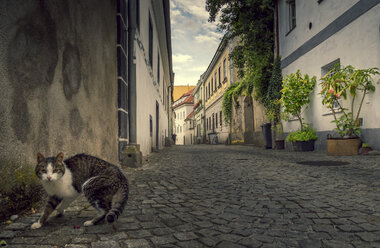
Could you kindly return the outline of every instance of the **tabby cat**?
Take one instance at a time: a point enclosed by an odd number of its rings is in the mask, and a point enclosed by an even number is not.
[[[55,157],[50,157],[46,158],[40,153],[37,154],[37,163],[35,171],[48,195],[48,200],[43,213],[39,220],[30,226],[33,230],[39,228],[44,224],[51,213],[56,209],[58,213],[58,216],[62,215],[71,202],[76,199],[81,192],[83,192],[88,201],[94,208],[98,210],[99,215],[90,220],[84,222],[84,226],[88,226],[97,224],[104,219],[109,223],[115,222],[122,212],[127,201],[129,190],[127,178],[125,176],[117,166],[96,157],[85,154],[78,154],[63,161],[64,156],[62,152]]]

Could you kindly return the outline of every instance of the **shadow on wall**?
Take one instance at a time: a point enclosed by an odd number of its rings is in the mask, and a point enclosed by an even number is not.
[[[46,88],[52,84],[55,70],[58,58],[58,53],[56,31],[55,23],[41,1],[37,9],[33,12],[18,21],[18,28],[15,35],[9,44],[8,51],[7,61],[9,76],[14,92],[13,97],[12,116],[12,127],[18,140],[25,143],[31,130],[31,125],[27,102],[31,97],[31,93],[38,88]],[[47,122],[48,116],[47,101],[46,97],[40,97],[41,104],[40,105],[43,109],[42,119],[39,125],[40,135],[39,140],[47,140]],[[47,143],[39,145],[47,146]]]
[[[13,91],[11,124],[17,139],[23,143],[26,143],[33,128],[31,110],[28,102],[36,98],[38,99],[38,105],[41,116],[37,124],[38,135],[31,138],[36,142],[36,146],[43,150],[48,150],[48,141],[49,137],[48,128],[49,113],[51,110],[48,105],[46,94],[48,88],[53,82],[54,75],[58,61],[58,49],[55,23],[45,6],[44,1],[40,1],[36,10],[33,11],[18,21],[17,30],[15,35],[9,43],[7,58],[7,64],[9,73],[9,77]],[[70,101],[74,95],[78,94],[81,84],[81,61],[79,49],[69,43],[66,43],[62,55],[62,65],[63,91],[66,99]],[[85,125],[78,108],[74,107],[70,112],[69,119],[69,129],[74,138],[78,136]],[[37,89],[42,89],[39,91],[34,91]]]

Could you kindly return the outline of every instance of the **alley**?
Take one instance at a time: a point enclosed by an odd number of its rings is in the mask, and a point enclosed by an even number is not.
[[[39,230],[31,230],[30,225],[39,215],[24,217],[0,229],[0,240],[4,240],[12,247],[70,247],[74,248],[95,247],[222,247],[230,248],[239,247],[380,247],[380,160],[377,156],[329,157],[320,152],[302,153],[268,150],[251,146],[199,145],[195,146],[174,146],[148,156],[141,169],[124,169],[130,181],[130,199],[123,215],[115,226],[100,225],[92,227],[83,227],[82,223],[95,213],[82,197],[72,204],[63,218],[53,217]],[[338,161],[347,163],[332,165],[322,161]],[[314,161],[313,165],[300,164],[300,162]]]

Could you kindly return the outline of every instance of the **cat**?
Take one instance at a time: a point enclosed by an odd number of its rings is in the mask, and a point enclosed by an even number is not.
[[[43,213],[39,220],[31,225],[32,229],[40,228],[46,221],[51,213],[56,209],[59,217],[63,215],[64,211],[69,205],[73,201],[83,192],[88,201],[94,208],[98,210],[99,215],[90,220],[84,222],[84,226],[88,226],[95,225],[105,219],[108,223],[112,223],[118,219],[124,208],[128,199],[129,189],[128,180],[117,166],[96,157],[85,154],[78,154],[63,161],[64,155],[61,151],[56,157],[50,157],[46,158],[40,153],[37,154],[37,164],[35,168],[35,172],[48,196],[48,199]]]

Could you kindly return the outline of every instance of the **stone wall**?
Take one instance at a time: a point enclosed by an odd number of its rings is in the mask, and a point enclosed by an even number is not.
[[[234,102],[232,111],[231,130],[231,144],[238,144],[242,143],[247,144],[253,144],[259,146],[264,146],[263,134],[262,133],[261,126],[266,120],[265,114],[263,106],[249,96],[250,97],[243,96],[239,96],[236,103]]]
[[[47,156],[51,156],[63,151],[67,156],[82,152],[96,155],[113,162],[117,162],[117,102],[116,39],[116,1],[97,0],[64,1],[34,0],[2,0],[0,6],[0,156],[5,159],[34,162],[36,153],[41,152]]]

